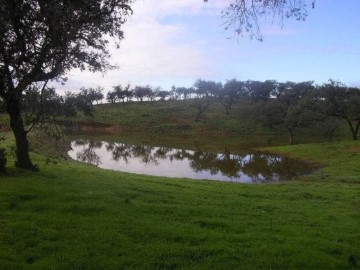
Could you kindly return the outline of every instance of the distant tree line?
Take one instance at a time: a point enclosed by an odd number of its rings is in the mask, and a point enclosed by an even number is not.
[[[158,87],[154,88],[147,86],[136,86],[132,88],[128,85],[124,86],[118,85],[113,87],[113,91],[108,92],[107,101],[111,103],[130,101],[134,98],[140,102],[148,101],[185,100],[190,100],[196,109],[195,121],[200,121],[204,114],[212,104],[219,103],[224,107],[225,114],[229,114],[236,103],[243,102],[247,103],[250,111],[248,113],[254,121],[270,128],[277,126],[282,126],[288,131],[290,145],[294,142],[294,130],[299,127],[316,128],[322,130],[331,140],[334,133],[341,123],[346,123],[353,139],[357,141],[360,125],[360,88],[349,87],[338,81],[331,80],[321,85],[315,85],[313,81],[295,82],[279,82],[274,80],[260,81],[251,80],[243,81],[232,79],[223,84],[215,81],[198,79],[190,88],[172,86],[171,91],[165,91]]]
[[[118,103],[125,104],[135,99],[140,103],[157,101],[164,102],[171,100],[188,100],[196,110],[195,121],[199,121],[203,118],[204,114],[213,104],[217,103],[223,106],[225,114],[230,114],[235,104],[246,104],[248,118],[254,123],[259,123],[269,128],[282,127],[287,130],[290,144],[294,142],[294,130],[300,127],[313,128],[321,131],[331,139],[334,133],[342,123],[346,123],[353,140],[357,140],[360,127],[360,88],[348,87],[340,82],[331,80],[321,85],[315,85],[313,81],[297,82],[279,82],[274,80],[260,81],[251,80],[243,81],[232,79],[223,84],[215,81],[198,79],[191,87],[180,87],[172,86],[170,91],[163,90],[159,87],[144,86],[116,85],[106,96],[106,100],[110,103]],[[47,127],[61,117],[73,117],[80,111],[87,115],[92,115],[95,109],[94,105],[104,100],[104,89],[100,87],[92,88],[81,88],[79,93],[66,92],[63,96],[56,94],[54,88],[32,86],[23,93],[22,109],[28,133],[36,123]],[[4,102],[0,99],[0,110],[5,111]]]

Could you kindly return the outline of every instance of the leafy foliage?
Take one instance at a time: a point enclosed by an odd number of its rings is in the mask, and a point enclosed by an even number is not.
[[[263,42],[263,37],[261,31],[259,18],[268,16],[274,19],[278,19],[282,22],[284,18],[294,18],[299,21],[305,21],[308,15],[308,7],[310,3],[313,9],[315,5],[315,0],[298,0],[294,1],[290,0],[233,0],[231,4],[222,12],[222,16],[226,30],[231,29],[239,36],[243,36],[247,35],[252,39],[256,39]]]
[[[46,1],[38,0],[0,0],[0,97],[5,100],[7,112],[10,116],[10,124],[15,136],[16,142],[17,163],[20,168],[31,169],[35,168],[32,164],[28,153],[29,149],[27,137],[27,133],[21,113],[23,110],[22,105],[23,93],[36,84],[55,79],[63,79],[68,71],[74,68],[83,70],[88,69],[92,71],[104,71],[113,67],[108,61],[109,53],[107,49],[109,38],[113,38],[117,44],[124,36],[121,26],[125,23],[127,17],[132,11],[130,7],[132,0],[91,0],[87,1],[77,0],[72,1],[64,0],[50,0]]]
[[[340,82],[331,80],[329,82],[322,85],[318,93],[319,102],[323,105],[321,108],[324,114],[333,117],[345,120],[349,127],[352,134],[354,140],[356,140],[357,136],[360,126],[360,89],[356,88],[349,88]]]
[[[140,102],[144,102],[143,101],[145,97],[150,97],[152,94],[152,89],[151,87],[147,85],[148,86],[136,86],[133,91],[134,91],[134,95]]]

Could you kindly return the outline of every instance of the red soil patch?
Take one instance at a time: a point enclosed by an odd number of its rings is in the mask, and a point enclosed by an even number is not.
[[[9,126],[4,124],[0,124],[0,134],[2,132],[6,132],[10,130],[10,127]]]
[[[356,153],[360,153],[360,146],[355,146],[357,147],[353,147],[351,150],[351,152]]]
[[[122,132],[122,128],[120,126],[112,124],[107,123],[95,122],[72,122],[66,124],[68,133],[76,134],[89,135],[93,135],[112,134],[118,134]]]

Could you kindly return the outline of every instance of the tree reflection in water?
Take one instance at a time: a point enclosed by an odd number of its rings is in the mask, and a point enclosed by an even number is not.
[[[99,166],[105,155],[111,155],[111,159],[115,162],[124,162],[124,164],[129,164],[135,160],[142,163],[148,167],[153,166],[175,166],[170,170],[179,171],[178,177],[189,177],[186,175],[182,175],[183,165],[181,169],[177,168],[182,160],[191,169],[197,178],[207,178],[206,175],[219,176],[219,180],[249,182],[263,182],[285,180],[289,180],[302,174],[311,172],[313,169],[308,165],[302,164],[297,161],[271,154],[266,154],[258,152],[245,152],[237,155],[231,154],[228,148],[225,148],[224,153],[218,154],[201,151],[198,146],[196,151],[163,147],[156,147],[121,143],[78,140],[71,143],[73,150],[68,153],[74,158],[76,151],[76,159],[80,161],[94,164]],[[142,170],[140,173],[148,173]]]
[[[76,153],[77,160],[82,161],[80,162],[85,162],[93,164],[97,166],[101,163],[100,158],[93,149],[100,148],[101,148],[103,144],[101,141],[90,141],[82,140],[78,140],[76,141],[75,142],[75,146],[85,146],[86,148],[81,151]]]

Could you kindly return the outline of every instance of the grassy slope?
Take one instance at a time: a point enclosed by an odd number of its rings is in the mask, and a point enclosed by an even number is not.
[[[323,143],[300,145],[286,146],[282,146],[271,149],[271,151],[294,157],[301,158],[314,161],[325,165],[323,169],[317,174],[310,177],[314,180],[325,180],[327,181],[332,180],[342,182],[352,182],[358,184],[360,181],[360,143],[357,141],[344,141],[336,143]]]
[[[252,119],[254,116],[249,111],[248,107],[250,106],[248,102],[236,103],[231,111],[230,115],[226,115],[223,106],[219,103],[212,104],[205,112],[201,121],[195,122],[195,116],[197,111],[190,99],[186,101],[176,101],[158,102],[154,103],[148,102],[141,104],[137,102],[133,102],[125,105],[119,104],[105,104],[96,106],[96,112],[94,118],[82,117],[77,118],[84,121],[104,122],[121,125],[124,132],[129,131],[132,137],[143,137],[146,133],[146,139],[154,141],[159,140],[163,140],[164,137],[171,138],[173,144],[174,140],[186,140],[202,138],[203,141],[209,138],[216,141],[216,143],[226,140],[234,141],[240,137],[247,138],[252,137],[256,140],[257,135],[261,135],[261,144],[266,145],[268,139],[272,139],[272,145],[280,145],[287,142],[287,131],[280,127],[271,129],[265,128]],[[298,128],[294,130],[296,144],[297,143],[320,142],[326,140],[322,135],[323,131],[314,129],[302,129]],[[346,126],[338,130],[336,134],[339,138],[351,138]]]
[[[44,156],[33,154],[34,160],[42,167],[39,173],[29,173],[10,167],[10,176],[0,176],[0,269],[360,269],[360,172],[358,166],[360,162],[360,144],[356,142],[344,142],[277,147],[270,150],[326,164],[320,172],[302,181],[264,185],[250,185],[153,177],[127,174],[97,169],[92,166],[69,161],[46,165]],[[215,111],[207,113],[208,119],[200,123],[190,121],[192,114],[188,108],[180,119],[178,113],[170,113],[166,106],[175,106],[170,103],[156,108],[147,105],[118,113],[118,106],[102,107],[93,121],[105,121],[125,125],[130,130],[139,132],[142,139],[154,136],[154,142],[163,134],[178,135],[185,141],[214,127],[214,132],[223,135],[224,126],[230,127],[226,132],[234,128],[236,136],[247,127],[235,127],[235,111],[230,119],[223,115],[215,117]],[[221,136],[208,137],[209,141],[221,142]],[[190,130],[180,128],[187,124],[191,126]],[[231,138],[223,141],[239,143]],[[138,127],[151,133],[145,135]]]
[[[10,176],[0,178],[0,269],[359,269],[360,265],[360,174],[357,167],[349,167],[342,161],[345,156],[351,162],[359,164],[359,142],[345,142],[341,143],[274,148],[274,150],[309,158],[329,164],[324,173],[310,179],[318,181],[301,181],[269,185],[249,185],[204,181],[181,180],[117,173],[74,162],[63,162],[56,165],[45,165],[43,156],[38,155],[33,156],[43,169],[38,173],[29,173],[10,168]],[[321,179],[324,174],[331,175],[333,182]],[[352,181],[342,182],[343,177],[351,177]],[[321,150],[321,154],[315,154],[314,149]]]

